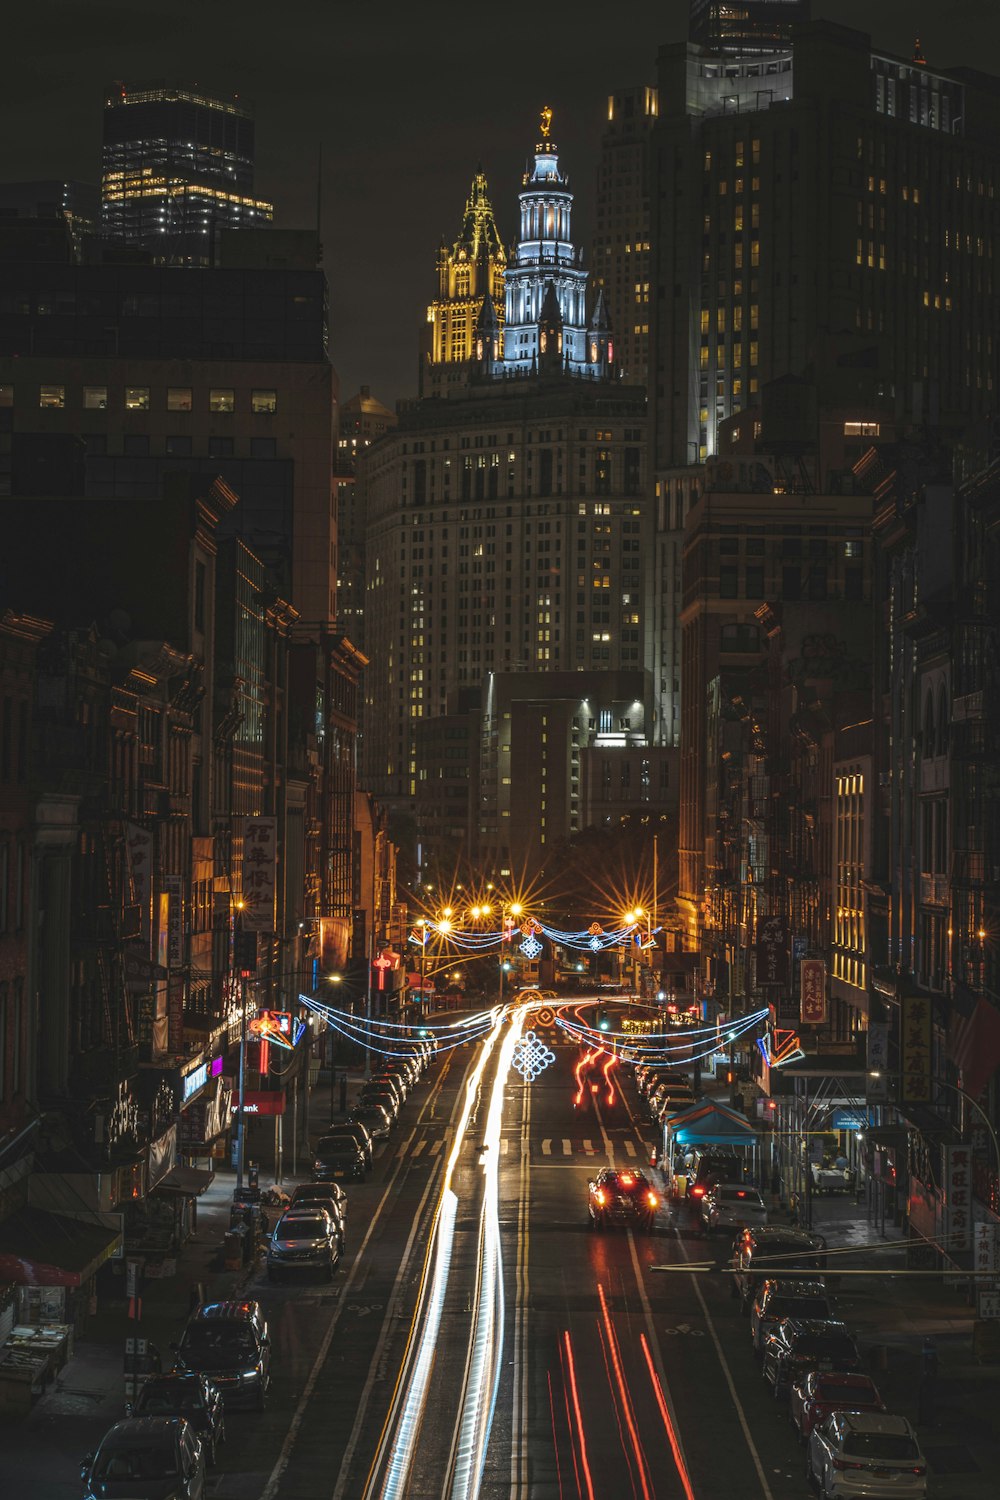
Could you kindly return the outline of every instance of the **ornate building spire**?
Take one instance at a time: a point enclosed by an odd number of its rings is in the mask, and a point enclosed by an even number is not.
[[[421,391],[424,395],[440,394],[459,373],[456,368],[476,358],[476,326],[485,295],[490,293],[498,323],[499,348],[502,352],[504,271],[507,263],[506,251],[497,226],[485,175],[477,169],[467,197],[459,235],[451,246],[442,243],[437,258],[438,298],[428,307],[426,331],[422,346]]]

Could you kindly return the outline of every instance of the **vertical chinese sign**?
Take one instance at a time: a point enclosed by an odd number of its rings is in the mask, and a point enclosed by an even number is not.
[[[946,1249],[952,1257],[956,1251],[968,1251],[972,1246],[971,1165],[971,1147],[963,1144],[945,1146],[945,1198],[948,1210],[948,1235]]]
[[[823,960],[813,959],[803,959],[800,964],[800,1020],[802,1024],[819,1026],[825,1024],[827,1017],[826,982],[826,965]]]
[[[183,1045],[183,1012],[185,981],[183,971],[185,960],[185,915],[182,877],[178,875],[164,876],[163,884],[168,900],[167,943],[168,983],[167,1046],[170,1053],[180,1053]]]
[[[275,900],[277,880],[276,863],[276,839],[277,823],[274,817],[246,818],[244,827],[242,878],[242,898],[245,904],[241,916],[242,926],[248,930],[269,933],[275,931]]]
[[[782,917],[760,917],[757,922],[755,951],[756,957],[756,980],[758,985],[782,985],[787,983],[788,973],[789,931]]]
[[[868,1102],[880,1102],[888,1099],[888,1046],[889,1028],[887,1023],[869,1023],[866,1041],[866,1098]]]
[[[932,1022],[930,1003],[921,997],[904,996],[901,1001],[900,1038],[901,1096],[905,1102],[929,1102],[931,1098]]]

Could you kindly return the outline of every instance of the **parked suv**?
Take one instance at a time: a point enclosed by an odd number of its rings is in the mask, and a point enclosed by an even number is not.
[[[88,1454],[81,1463],[80,1476],[85,1486],[86,1500],[105,1500],[109,1497],[127,1497],[131,1500],[163,1500],[164,1496],[183,1495],[186,1500],[202,1500],[206,1492],[203,1447],[190,1423],[180,1416],[157,1416],[126,1419],[114,1424],[106,1434],[95,1454]]]
[[[334,1217],[339,1219],[345,1233],[348,1210],[348,1198],[343,1188],[333,1181],[314,1181],[300,1184],[294,1188],[289,1206],[297,1208],[315,1205],[326,1208]]]
[[[302,1270],[319,1270],[331,1281],[341,1253],[341,1238],[339,1224],[327,1210],[314,1203],[287,1210],[280,1218],[272,1236],[267,1253],[268,1278],[275,1282],[281,1273]]]
[[[225,1420],[223,1399],[216,1385],[199,1372],[164,1376],[157,1376],[144,1381],[139,1388],[135,1401],[125,1406],[129,1417],[183,1417],[191,1426],[202,1444],[208,1467],[216,1465],[219,1445],[225,1440]]]
[[[789,1317],[825,1320],[833,1317],[832,1305],[824,1287],[820,1283],[782,1278],[769,1279],[762,1283],[753,1300],[750,1315],[750,1333],[754,1349],[759,1355],[767,1335],[782,1317]]]
[[[367,1168],[371,1169],[373,1157],[373,1143],[371,1135],[365,1126],[358,1121],[348,1117],[329,1126],[324,1132],[320,1145],[341,1136],[346,1135],[353,1137],[362,1153]],[[323,1154],[317,1146],[317,1155]]]
[[[861,1361],[857,1346],[844,1323],[840,1321],[784,1318],[767,1335],[762,1346],[762,1374],[772,1385],[776,1399],[813,1370],[857,1372],[861,1369]]]
[[[313,1170],[314,1180],[327,1182],[340,1178],[364,1179],[367,1169],[366,1159],[358,1140],[352,1133],[341,1131],[324,1136],[316,1145]]]
[[[797,1280],[804,1280],[811,1272],[822,1283],[826,1243],[822,1236],[800,1229],[783,1226],[764,1226],[759,1228],[748,1227],[734,1241],[730,1264],[733,1269],[731,1280],[731,1295],[741,1299],[741,1312],[749,1313],[751,1303],[760,1284],[769,1277],[791,1276]]]
[[[270,1378],[270,1337],[260,1304],[252,1300],[203,1303],[190,1317],[179,1344],[171,1346],[176,1354],[175,1373],[194,1371],[207,1375],[222,1394],[227,1411],[238,1404],[264,1409]]]

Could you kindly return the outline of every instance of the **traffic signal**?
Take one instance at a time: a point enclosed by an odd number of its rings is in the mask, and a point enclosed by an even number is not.
[[[258,935],[256,931],[237,928],[234,933],[234,964],[236,972],[241,978],[254,977],[257,972],[258,955],[257,950],[257,939]]]
[[[611,1028],[611,1022],[606,1012],[600,1011],[598,1014],[598,1029],[603,1032],[608,1032]]]

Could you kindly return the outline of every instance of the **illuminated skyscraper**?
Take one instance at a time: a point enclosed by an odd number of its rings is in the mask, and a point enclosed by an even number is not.
[[[582,255],[573,244],[571,234],[572,197],[568,177],[560,172],[556,145],[550,138],[552,111],[547,108],[542,111],[538,142],[535,147],[533,169],[523,175],[523,191],[519,194],[521,223],[514,261],[505,274],[506,302],[505,373],[525,375],[538,367],[541,335],[540,322],[548,288],[553,287],[561,316],[561,352],[563,366],[573,373],[588,373],[587,320],[587,278]]]
[[[690,0],[689,41],[728,56],[748,56],[768,54],[779,50],[788,43],[792,26],[809,21],[810,0]]]
[[[105,237],[149,250],[157,261],[170,264],[205,265],[215,264],[219,230],[259,226],[272,221],[273,206],[254,197],[254,122],[248,110],[234,103],[167,88],[132,91],[117,82],[106,98],[103,127],[101,199],[102,229]]]
[[[484,174],[478,171],[473,179],[458,239],[450,247],[442,241],[437,260],[438,298],[427,308],[427,326],[421,370],[421,395],[441,395],[450,383],[464,383],[468,376],[467,363],[474,357],[477,324],[486,294],[490,293],[497,310],[502,339],[504,276],[507,258],[496,224]]]
[[[650,334],[651,218],[649,191],[649,159],[651,134],[659,111],[656,88],[638,86],[614,92],[608,99],[606,127],[602,136],[596,198],[596,225],[591,257],[591,287],[603,290],[611,324],[615,331],[616,365],[623,379],[644,385],[647,378]]]

